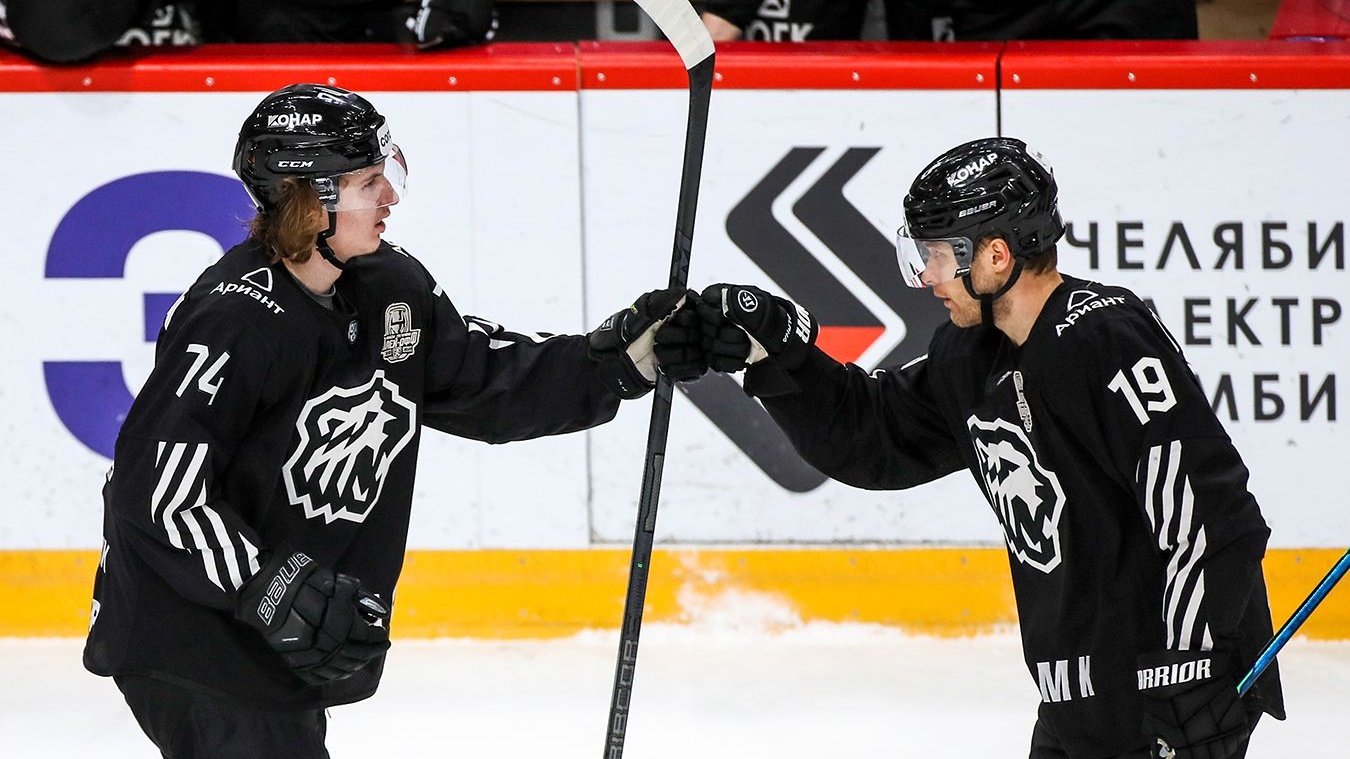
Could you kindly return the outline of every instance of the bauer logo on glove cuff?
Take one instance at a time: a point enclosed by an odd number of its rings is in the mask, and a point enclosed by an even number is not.
[[[280,568],[275,576],[270,580],[266,592],[257,609],[257,614],[264,624],[270,626],[278,605],[285,596],[288,589],[299,574],[299,570],[312,562],[309,556],[296,551]]]
[[[1212,676],[1211,658],[1205,658],[1137,670],[1138,682],[1138,690],[1144,690],[1185,684],[1193,681],[1206,680]]]

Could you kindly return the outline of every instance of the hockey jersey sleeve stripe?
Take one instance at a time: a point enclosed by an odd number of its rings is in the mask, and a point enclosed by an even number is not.
[[[474,316],[465,316],[463,320],[469,333],[479,332],[489,337],[489,349],[498,350],[516,345],[523,342],[534,343],[542,343],[552,335],[544,333],[530,332],[510,332],[500,325],[489,320]]]
[[[156,514],[160,515],[171,545],[182,550],[186,548],[173,516],[195,495],[197,500],[204,499],[205,482],[201,472],[209,450],[205,443],[193,444],[191,460],[184,465],[182,461],[184,452],[188,449],[188,444],[174,443],[164,465],[160,468],[159,479],[152,497],[151,512],[153,522]],[[175,491],[165,503],[164,496],[171,488]],[[171,487],[173,482],[177,482],[177,489]],[[161,452],[165,444],[161,443]]]
[[[1204,595],[1204,579],[1203,570],[1197,572],[1193,582],[1191,576],[1198,558],[1203,555],[1207,545],[1204,529],[1200,528],[1193,544],[1176,546],[1173,562],[1169,562],[1166,595],[1171,595],[1167,607],[1168,647],[1183,650],[1190,649],[1192,645],[1194,619]],[[1179,571],[1173,572],[1178,557],[1182,560]]]
[[[205,443],[167,443],[162,441],[157,444],[159,477],[152,496],[151,519],[162,523],[170,545],[181,550],[190,551],[195,550],[200,554],[207,578],[222,591],[236,590],[259,570],[258,551],[242,534],[236,533],[237,545],[220,514],[207,504],[207,487],[205,467],[210,447]],[[184,540],[184,532],[190,539],[190,544]],[[190,450],[190,459],[184,460]]]
[[[1155,504],[1154,495],[1161,454],[1161,448],[1157,446],[1150,448],[1146,462],[1145,485],[1145,511],[1151,529],[1156,536],[1160,517]]]
[[[228,533],[225,525],[217,512],[204,504],[199,509],[211,525],[217,545],[222,546],[220,561],[224,564],[231,583],[231,588],[236,590],[241,587],[246,578],[239,564],[238,555],[240,551],[234,544]],[[252,547],[240,536],[245,552]],[[254,565],[248,575],[250,577],[258,570]]]
[[[1170,537],[1172,533],[1171,525],[1176,509],[1175,499],[1176,485],[1176,479],[1179,467],[1178,463],[1180,456],[1180,441],[1173,441],[1170,449],[1164,457],[1166,468],[1164,475],[1162,495],[1162,520],[1157,535],[1159,548],[1167,551],[1171,542]]]
[[[235,533],[240,542],[236,544],[219,513],[204,502],[204,492],[200,500],[190,508],[181,511],[176,516],[192,539],[192,548],[200,554],[207,577],[219,589],[226,592],[240,588],[245,581],[257,573],[259,566],[257,560],[258,550],[241,534]],[[222,568],[230,584],[227,588],[222,575]],[[241,566],[240,555],[248,567],[247,571]]]
[[[1195,626],[1205,594],[1204,572],[1196,569],[1207,548],[1204,526],[1194,526],[1194,493],[1188,476],[1182,474],[1182,445],[1179,440],[1164,446],[1154,446],[1149,450],[1145,487],[1145,507],[1160,550],[1170,553],[1163,592],[1164,623],[1167,633],[1167,648],[1185,650],[1197,647],[1204,648],[1209,636],[1208,625],[1202,625],[1198,639]]]
[[[1212,643],[1206,643],[1210,637],[1207,623],[1201,626],[1200,635],[1196,634],[1195,625],[1205,593],[1205,580],[1203,570],[1198,575],[1195,590],[1191,595],[1189,604],[1182,622],[1181,633],[1177,642],[1176,649],[1181,650],[1208,650],[1212,649]]]
[[[193,540],[193,547],[201,554],[204,566],[208,578],[219,590],[225,590],[216,567],[216,563],[213,550],[207,542],[201,526],[193,512],[205,504],[198,504],[183,511],[179,515]]]
[[[160,470],[161,474],[153,491],[150,503],[151,509],[151,519],[152,523],[157,520],[158,507],[162,503],[164,495],[169,485],[171,478],[164,477],[162,473],[166,465],[163,460],[165,450],[167,446],[165,442],[158,442],[156,448],[156,467]],[[171,459],[167,466],[174,470],[177,466],[177,459],[181,454],[180,446],[174,445],[171,450],[170,455]]]

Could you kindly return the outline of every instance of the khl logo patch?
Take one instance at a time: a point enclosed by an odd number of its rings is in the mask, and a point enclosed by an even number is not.
[[[1020,562],[1049,574],[1061,563],[1058,525],[1065,501],[1064,492],[1055,473],[1042,466],[1022,429],[1002,419],[986,422],[971,415],[967,423],[981,466],[981,472],[986,494],[1003,527],[1008,547]]]
[[[335,387],[306,403],[297,422],[298,442],[282,473],[290,503],[303,507],[306,518],[322,517],[327,524],[342,519],[362,524],[376,506],[391,465],[415,434],[416,406],[401,395],[398,386],[386,378],[382,370],[377,370],[367,384],[351,389]]]

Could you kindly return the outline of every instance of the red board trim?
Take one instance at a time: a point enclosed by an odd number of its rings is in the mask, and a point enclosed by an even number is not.
[[[1350,89],[1350,42],[1262,41],[1206,42],[1080,42],[960,43],[726,43],[717,48],[715,87],[725,89],[788,90],[898,90],[1155,89]],[[584,43],[504,43],[459,50],[423,52],[396,45],[210,45],[183,50],[119,51],[96,63],[82,66],[42,66],[12,53],[0,52],[0,92],[156,92],[269,91],[297,81],[327,82],[358,91],[575,91],[579,89],[684,89],[689,82],[679,58],[667,43],[588,42]]]
[[[346,45],[209,45],[187,49],[156,49],[150,52],[119,51],[93,64],[78,66],[41,66],[15,54],[0,52],[0,92],[151,92],[270,91],[295,82],[328,83],[358,91],[576,91],[579,78],[573,44],[534,43],[505,43],[463,50],[420,52],[404,46],[376,44]]]
[[[1238,41],[1234,42],[1098,42],[1010,43],[1001,60],[1000,86],[1005,90],[1072,89],[1092,90],[1109,89],[1350,89],[1350,43]]]
[[[718,44],[716,51],[714,87],[723,89],[894,90],[968,89],[993,91],[997,78],[997,62],[1002,43],[966,43],[942,45],[927,43],[776,43],[742,42]],[[688,76],[677,54],[665,42],[641,43],[585,42],[578,45],[583,89],[667,89],[688,87]]]

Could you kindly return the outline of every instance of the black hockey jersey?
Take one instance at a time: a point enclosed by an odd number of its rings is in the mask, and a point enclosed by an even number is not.
[[[209,267],[171,310],[156,344],[156,364],[121,428],[105,495],[104,548],[97,574],[85,666],[99,675],[144,674],[258,706],[310,708],[359,700],[375,692],[383,658],[343,681],[311,688],[294,676],[258,633],[233,618],[239,590],[274,546],[302,551],[333,570],[357,577],[368,590],[391,602],[404,556],[421,426],[493,443],[580,430],[612,419],[619,404],[597,378],[584,336],[525,336],[473,317],[463,317],[418,260],[390,244],[348,263],[336,286],[333,309],[322,307],[260,244],[249,239]]]
[[[1128,290],[1065,276],[1019,348],[992,326],[962,329],[945,322],[934,334],[927,357],[869,375],[854,365],[842,366],[818,350],[791,376],[800,390],[761,399],[806,460],[834,479],[865,489],[901,489],[925,483],[963,468],[971,472],[1004,530],[1027,665],[1041,692],[1041,718],[1075,756],[1113,756],[1143,742],[1136,676],[1136,655],[1160,649],[1220,649],[1231,652],[1235,679],[1243,675],[1272,633],[1261,563],[1269,531],[1247,486],[1247,470],[1173,339],[1142,301]],[[1269,714],[1284,718],[1278,675],[1271,666],[1247,698]],[[751,367],[746,387],[754,392],[760,367]]]

